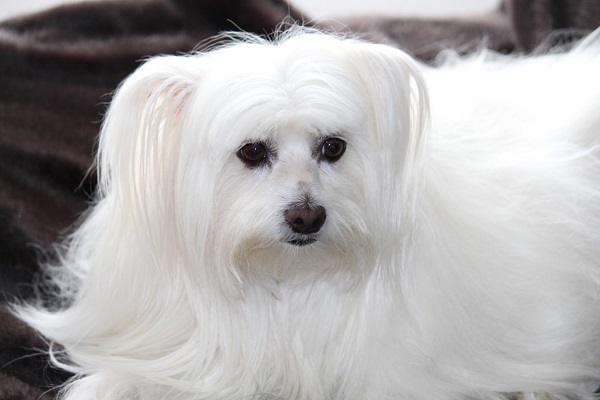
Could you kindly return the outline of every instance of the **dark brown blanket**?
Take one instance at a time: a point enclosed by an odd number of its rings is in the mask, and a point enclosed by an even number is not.
[[[6,21],[0,24],[0,298],[26,298],[32,295],[32,284],[40,260],[51,253],[51,245],[58,240],[86,207],[95,186],[94,174],[86,174],[92,162],[93,149],[103,112],[113,90],[145,57],[156,54],[186,52],[205,39],[222,31],[239,29],[262,34],[273,32],[284,19],[298,23],[310,19],[281,0],[136,0],[92,2],[59,7],[49,11]],[[398,46],[425,60],[431,60],[443,49],[452,48],[465,53],[484,43],[501,52],[530,51],[552,31],[560,30],[562,39],[576,37],[600,25],[600,3],[596,0],[511,0],[494,13],[470,19],[435,20],[383,17],[355,18],[342,21],[347,29],[371,40]],[[49,367],[42,351],[45,345],[34,333],[19,323],[5,310],[0,309],[0,400],[52,398],[54,392],[44,392],[68,376]],[[319,27],[340,29],[340,24]]]

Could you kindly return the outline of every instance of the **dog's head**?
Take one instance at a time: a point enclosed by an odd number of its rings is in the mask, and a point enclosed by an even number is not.
[[[309,272],[348,271],[363,273],[375,264],[380,247],[399,249],[413,205],[415,168],[422,145],[426,102],[419,76],[409,58],[397,49],[313,33],[297,33],[273,43],[254,38],[207,53],[187,56],[167,56],[151,59],[125,81],[116,94],[103,127],[99,154],[102,200],[114,202],[114,206],[146,242],[147,249],[170,257],[185,257],[185,263],[204,269],[204,273],[240,282],[255,276],[290,277]]]

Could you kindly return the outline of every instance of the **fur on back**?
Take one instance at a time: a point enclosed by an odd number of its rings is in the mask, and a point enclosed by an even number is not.
[[[591,398],[600,380],[600,46],[598,32],[571,50],[532,57],[506,57],[483,52],[434,67],[420,65],[398,49],[301,30],[270,42],[252,36],[207,53],[156,57],[146,62],[119,86],[103,125],[98,156],[100,187],[96,202],[66,244],[59,265],[48,266],[59,307],[18,307],[19,316],[61,347],[53,354],[57,364],[78,374],[62,393],[68,400],[249,399],[323,400],[444,399],[542,399]],[[313,244],[294,246],[283,214],[300,201],[326,208],[328,217]],[[265,143],[269,149],[269,163],[250,169],[236,155],[247,143]],[[329,138],[343,139],[347,146],[342,158],[329,164],[318,157],[318,145]]]

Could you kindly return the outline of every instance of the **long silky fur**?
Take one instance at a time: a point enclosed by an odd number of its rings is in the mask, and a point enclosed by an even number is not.
[[[448,399],[591,399],[600,381],[600,44],[598,32],[569,51],[532,57],[500,56],[483,52],[433,68],[419,64],[398,49],[313,32],[297,31],[270,42],[250,36],[212,52],[152,58],[126,79],[117,91],[101,131],[97,164],[101,181],[96,202],[65,246],[59,265],[49,266],[58,294],[59,310],[38,305],[14,307],[19,316],[61,347],[54,363],[78,374],[62,391],[64,400],[253,399],[319,400]],[[299,185],[327,208],[327,219],[317,243],[302,248],[286,244],[282,213],[298,196]],[[235,155],[243,144],[260,140],[273,144],[277,155],[267,167],[250,170]],[[309,152],[313,142],[329,135],[340,136],[348,143],[346,153],[336,164],[316,163]]]

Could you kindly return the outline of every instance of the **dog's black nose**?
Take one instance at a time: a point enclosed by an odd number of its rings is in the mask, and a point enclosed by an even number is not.
[[[326,219],[326,211],[324,207],[320,206],[312,208],[302,205],[304,206],[295,207],[290,209],[285,212],[285,217],[286,221],[293,231],[302,234],[310,234],[318,232],[323,225]]]

